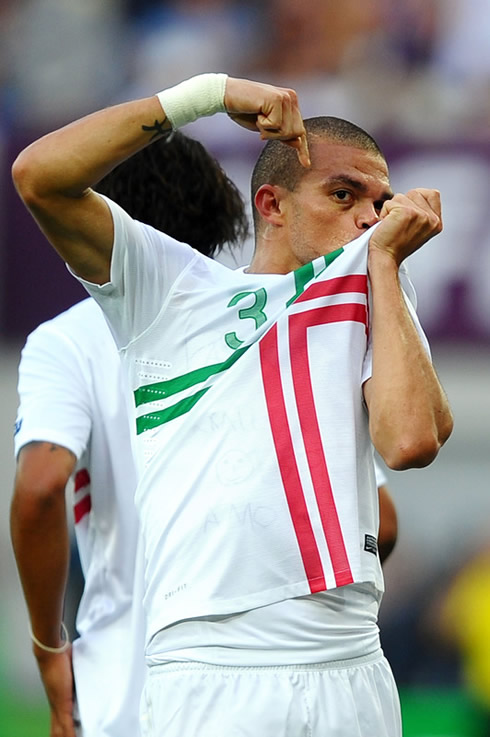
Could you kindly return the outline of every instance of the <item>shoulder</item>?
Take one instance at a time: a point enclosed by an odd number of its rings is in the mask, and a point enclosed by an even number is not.
[[[40,335],[68,332],[86,319],[93,319],[99,321],[100,316],[104,320],[101,310],[92,298],[86,298],[53,317],[39,324],[28,336],[27,341],[33,337]]]
[[[179,241],[154,227],[133,218],[121,207],[117,203],[102,195],[109,208],[112,216],[114,228],[114,244],[120,246],[130,242],[133,251],[140,243],[148,248],[154,247],[157,252],[162,249],[168,249],[186,254],[188,259],[192,259],[197,252],[189,245]]]
[[[22,350],[21,360],[25,362],[28,358],[42,357],[46,361],[51,354],[58,363],[65,362],[70,354],[79,358],[85,355],[89,356],[94,346],[112,346],[113,340],[111,333],[101,309],[93,299],[89,298],[80,302],[53,318],[40,324],[37,328],[30,333]]]

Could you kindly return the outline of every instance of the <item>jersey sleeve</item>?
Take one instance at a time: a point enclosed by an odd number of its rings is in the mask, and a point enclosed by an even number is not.
[[[16,457],[25,444],[35,441],[41,441],[55,443],[68,449],[79,459],[87,445],[91,429],[91,411],[88,378],[84,371],[84,361],[74,343],[65,335],[58,332],[47,324],[43,324],[30,334],[22,351],[19,367],[18,384],[19,404],[15,426],[14,449]]]
[[[410,279],[406,265],[402,263],[399,270],[400,283],[407,308],[412,319],[425,351],[431,358],[431,353],[429,343],[416,312],[417,302],[416,293],[413,285]],[[368,344],[363,366],[361,382],[362,384],[372,376],[372,332],[370,328],[369,335]],[[370,316],[372,313],[372,306],[370,303]]]
[[[180,277],[199,255],[194,249],[147,225],[133,219],[119,206],[107,197],[103,196],[111,211],[114,227],[114,239],[111,265],[110,282],[100,286],[87,281],[73,274],[98,303],[105,314],[118,347],[122,348],[141,334],[150,326],[163,309],[173,288]]]

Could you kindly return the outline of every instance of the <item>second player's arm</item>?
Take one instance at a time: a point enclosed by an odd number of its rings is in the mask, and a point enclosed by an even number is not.
[[[379,514],[380,519],[378,537],[378,547],[380,560],[383,564],[392,552],[396,544],[398,535],[398,518],[396,508],[387,486],[381,485],[378,486]]]
[[[75,466],[75,456],[65,448],[46,441],[26,444],[19,452],[11,511],[11,536],[18,569],[29,613],[32,631],[37,639],[48,647],[56,648],[62,646],[61,625],[69,561],[69,549],[70,545],[65,503],[65,486]],[[75,737],[72,715],[73,685],[70,650],[61,653],[50,653],[33,643],[33,649],[50,705],[51,715],[51,737]]]

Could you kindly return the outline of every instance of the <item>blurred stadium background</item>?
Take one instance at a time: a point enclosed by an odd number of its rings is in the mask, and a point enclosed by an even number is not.
[[[48,734],[47,715],[27,633],[27,619],[9,543],[8,512],[14,471],[12,433],[16,407],[16,370],[21,346],[29,330],[85,296],[41,237],[14,192],[10,180],[10,165],[20,149],[42,133],[100,107],[152,93],[201,71],[221,71],[297,88],[305,116],[324,113],[350,118],[373,133],[387,153],[396,191],[418,186],[437,187],[443,194],[445,232],[408,262],[419,297],[419,313],[431,341],[437,367],[452,404],[456,422],[453,436],[431,468],[389,475],[389,483],[399,509],[399,543],[386,568],[386,591],[381,614],[382,640],[401,690],[406,737],[488,737],[490,733],[490,245],[490,8],[488,0],[223,0],[0,0],[0,462],[0,737],[44,737]],[[260,142],[221,116],[190,125],[185,131],[206,143],[248,198],[248,179]],[[223,255],[227,263],[240,265],[250,258],[250,241],[237,256]]]

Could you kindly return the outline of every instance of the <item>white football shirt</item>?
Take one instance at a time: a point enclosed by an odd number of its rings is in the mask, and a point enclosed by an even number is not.
[[[369,286],[367,276],[367,245],[371,232],[290,274],[251,274],[241,269],[234,272],[132,218],[109,200],[115,231],[110,283],[100,286],[83,282],[105,311],[125,361],[137,408],[137,429],[146,463],[136,497],[141,522],[146,564],[145,577],[148,638],[178,620],[243,611],[353,583],[372,582],[379,591],[384,587],[376,546],[378,506],[371,445],[361,386],[371,373]]]
[[[104,316],[94,300],[87,299],[32,331],[21,355],[18,387],[20,402],[16,423],[15,454],[30,441],[44,441],[56,443],[72,451],[77,459],[73,493],[75,533],[86,584],[77,615],[77,628],[81,638],[74,641],[73,660],[78,704],[84,737],[134,737],[139,734],[138,711],[145,669],[143,657],[144,637],[144,622],[138,597],[133,596],[138,529],[134,498],[137,479],[136,467],[133,459],[129,413],[118,353]]]

